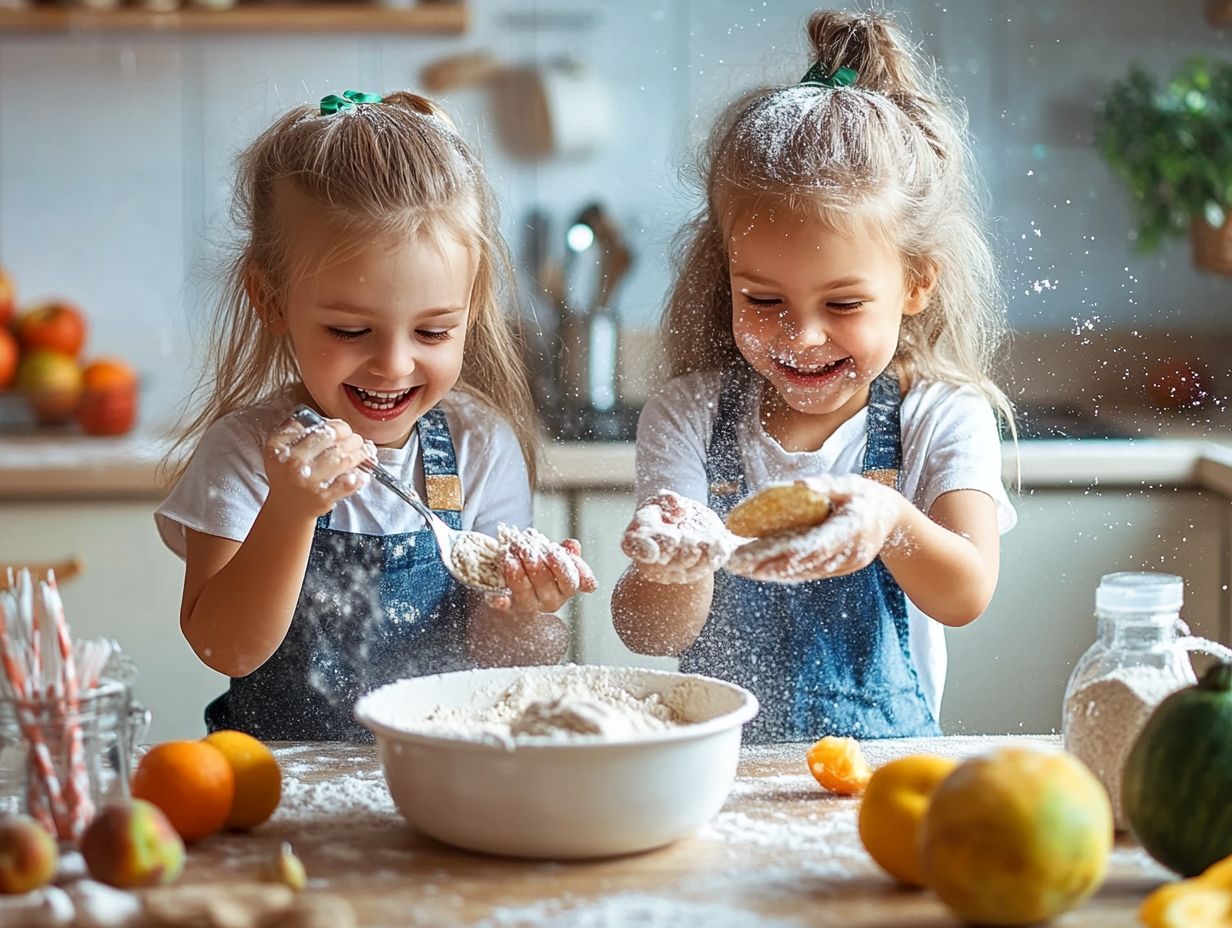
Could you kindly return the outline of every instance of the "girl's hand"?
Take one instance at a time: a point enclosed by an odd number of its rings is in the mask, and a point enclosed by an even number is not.
[[[561,544],[554,543],[532,527],[515,534],[510,540],[504,566],[506,584],[510,592],[508,596],[489,597],[488,601],[494,608],[519,614],[555,612],[577,592],[593,592],[598,585],[591,569],[582,558],[580,543],[574,539],[567,539]]]
[[[264,450],[264,464],[270,488],[267,503],[287,512],[307,518],[315,518],[331,510],[339,500],[355,493],[367,483],[367,475],[356,468],[369,456],[368,444],[344,420],[330,419],[323,427],[308,429],[289,418],[269,437]]]
[[[795,583],[852,573],[870,564],[896,536],[905,508],[912,505],[897,491],[859,475],[810,477],[807,482],[815,490],[829,497],[831,506],[830,516],[817,527],[755,540],[737,549],[727,566],[731,573],[762,581]]]
[[[641,503],[623,536],[621,548],[636,564],[640,573],[653,582],[665,584],[688,584],[697,582],[724,566],[738,543],[737,536],[732,535],[715,512],[700,503],[671,491],[665,490]]]

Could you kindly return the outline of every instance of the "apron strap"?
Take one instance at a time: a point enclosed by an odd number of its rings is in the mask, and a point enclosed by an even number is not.
[[[871,383],[867,417],[867,444],[862,469],[863,476],[893,488],[898,488],[902,453],[900,412],[901,394],[897,373],[890,366]]]
[[[455,450],[444,411],[438,405],[423,414],[417,424],[423,463],[427,506],[441,516],[446,523],[456,529],[461,527],[461,513],[464,503],[462,484],[459,477]]]

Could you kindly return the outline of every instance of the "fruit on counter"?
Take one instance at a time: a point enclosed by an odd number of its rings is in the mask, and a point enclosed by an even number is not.
[[[11,278],[4,269],[0,267],[0,328],[7,328],[12,319],[15,310],[16,302],[15,287]]]
[[[270,882],[281,884],[286,886],[297,892],[303,889],[307,882],[307,875],[304,865],[294,853],[289,842],[283,841],[266,871],[266,879]]]
[[[113,358],[102,358],[89,363],[82,372],[82,394],[74,417],[87,434],[99,436],[122,435],[131,430],[136,422],[138,389],[137,373],[126,362]]]
[[[230,764],[221,751],[204,741],[171,741],[154,746],[142,757],[132,782],[132,796],[150,801],[159,807],[185,842],[192,842],[216,833],[223,828],[229,815],[235,794],[235,779]]]
[[[1134,835],[1153,858],[1183,876],[1193,877],[1232,852],[1232,664],[1220,663],[1209,668],[1197,685],[1175,692],[1160,703],[1146,723],[1130,751],[1125,764],[1122,795],[1126,816]]]
[[[1199,362],[1183,358],[1170,357],[1159,360],[1150,366],[1146,383],[1148,395],[1155,406],[1162,409],[1179,409],[1203,407],[1214,399],[1213,386],[1208,375]]]
[[[1225,928],[1232,923],[1232,856],[1212,865],[1199,876],[1164,885],[1148,896],[1139,910],[1139,920],[1148,928]]]
[[[225,823],[228,829],[251,829],[265,822],[277,809],[281,796],[281,769],[271,751],[259,740],[243,732],[224,730],[209,734],[204,740],[222,753],[230,765],[234,777],[235,789],[233,802]]]
[[[856,740],[848,737],[825,736],[809,748],[806,756],[810,772],[824,789],[842,795],[856,795],[865,789],[873,773],[865,759]]]
[[[1113,836],[1112,808],[1104,788],[1081,762],[1063,751],[1036,746],[1000,748],[961,763],[935,790],[924,817],[919,846],[921,870],[925,884],[960,918],[987,925],[1025,925],[1049,919],[1074,907],[1098,889],[1106,873]]]
[[[123,890],[169,884],[178,879],[184,864],[185,850],[183,841],[169,820],[157,806],[140,798],[105,806],[86,829],[81,840],[81,851],[91,878]]]
[[[15,336],[6,328],[0,326],[0,390],[6,389],[12,385],[16,377],[19,361],[19,348]]]
[[[936,788],[958,765],[955,759],[932,755],[912,755],[892,761],[876,769],[868,783],[859,810],[858,825],[861,841],[875,862],[901,883],[913,886],[925,886],[920,866],[918,850],[920,829],[932,795]]]
[[[63,421],[72,415],[79,401],[81,392],[81,371],[75,359],[57,352],[44,350],[35,350],[23,355],[19,364],[16,385],[24,394],[28,403],[41,423],[53,423]]]
[[[23,894],[44,886],[50,883],[55,873],[58,856],[56,842],[47,830],[34,818],[24,815],[7,815],[0,818],[0,894]]]
[[[64,300],[51,300],[36,304],[21,314],[16,323],[16,333],[24,351],[52,351],[74,358],[78,356],[85,341],[86,331],[85,317],[76,306]]]

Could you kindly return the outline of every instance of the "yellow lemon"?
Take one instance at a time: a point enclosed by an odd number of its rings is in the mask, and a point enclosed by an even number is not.
[[[901,883],[915,886],[924,886],[918,854],[918,835],[933,791],[957,765],[957,760],[931,755],[913,755],[887,763],[874,771],[868,784],[860,807],[858,821],[859,833],[864,846],[875,862]]]
[[[226,757],[234,773],[235,791],[233,803],[225,827],[233,829],[250,829],[266,821],[277,808],[281,797],[281,768],[271,752],[259,739],[238,731],[225,730],[211,733],[203,740],[216,748]]]

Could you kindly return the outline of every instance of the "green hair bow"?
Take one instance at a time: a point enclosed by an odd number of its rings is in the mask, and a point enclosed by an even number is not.
[[[352,90],[345,90],[342,96],[330,94],[320,100],[320,115],[331,115],[353,107],[357,104],[368,104],[379,103],[383,101],[383,96]]]
[[[822,62],[818,61],[810,67],[800,82],[801,85],[821,86],[833,89],[853,85],[858,77],[855,70],[849,67],[840,67],[831,72]]]

